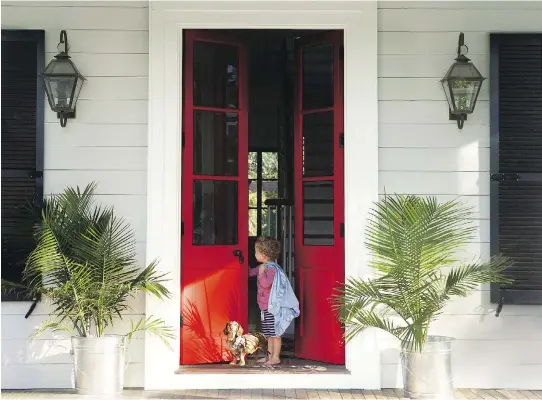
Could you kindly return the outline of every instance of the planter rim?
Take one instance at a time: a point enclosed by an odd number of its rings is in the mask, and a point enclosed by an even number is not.
[[[97,340],[112,339],[125,338],[128,336],[125,334],[107,334],[102,336],[96,337],[75,336],[71,336],[71,339],[80,340]]]
[[[428,352],[433,352],[427,348],[432,347],[441,343],[442,344],[450,345],[453,341],[457,340],[453,337],[438,335],[428,335],[427,340],[425,343],[422,351],[418,351],[412,350],[402,347],[401,348],[401,352],[407,354],[420,354]],[[441,351],[440,349],[436,351]]]

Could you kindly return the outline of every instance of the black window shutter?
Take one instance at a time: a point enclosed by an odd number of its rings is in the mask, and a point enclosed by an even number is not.
[[[23,208],[33,202],[40,204],[43,198],[44,136],[44,102],[45,94],[42,82],[37,75],[44,69],[45,54],[44,43],[44,31],[28,30],[2,30],[1,89],[1,225],[2,251],[2,278],[10,281],[21,282],[25,259],[34,246],[32,231],[34,217]],[[20,293],[2,294],[2,301],[24,300]]]
[[[507,304],[542,304],[542,34],[491,34],[491,232],[491,254],[505,254],[514,264],[506,271],[506,275],[514,279],[514,283],[505,287],[491,285],[491,301]]]

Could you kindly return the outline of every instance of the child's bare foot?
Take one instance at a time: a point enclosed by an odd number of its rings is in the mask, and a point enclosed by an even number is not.
[[[271,360],[267,361],[264,365],[268,366],[280,364],[281,362],[281,360],[279,359],[269,359]]]

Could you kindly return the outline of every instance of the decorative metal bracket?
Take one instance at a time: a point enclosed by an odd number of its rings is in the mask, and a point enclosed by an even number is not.
[[[499,317],[500,314],[504,305],[504,295],[502,293],[502,288],[501,290],[501,294],[499,302],[496,310],[495,317]]]

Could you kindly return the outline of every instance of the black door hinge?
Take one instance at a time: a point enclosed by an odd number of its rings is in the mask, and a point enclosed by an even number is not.
[[[344,148],[344,133],[340,133],[339,136],[339,146],[340,148]]]
[[[184,235],[184,222],[181,222],[181,237],[185,236]]]
[[[342,223],[340,225],[340,237],[343,238],[345,237],[345,225],[346,224]]]
[[[516,173],[495,173],[497,174],[492,174],[490,178],[493,181],[497,181],[501,182],[506,181],[517,181],[520,179],[520,175]]]

